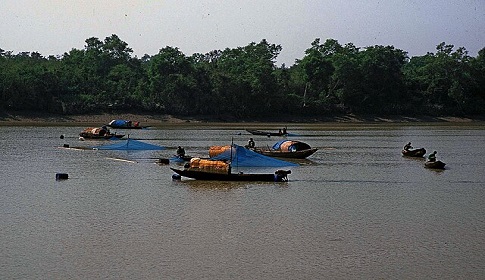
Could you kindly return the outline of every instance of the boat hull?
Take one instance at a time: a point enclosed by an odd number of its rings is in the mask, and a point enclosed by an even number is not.
[[[435,169],[445,169],[445,165],[447,165],[443,162],[439,161],[432,162],[428,161],[429,162],[426,162],[424,166],[426,167],[424,168]]]
[[[181,176],[182,176],[198,180],[228,181],[256,181],[273,182],[277,182],[288,181],[286,176],[279,176],[276,174],[249,174],[239,173],[235,174],[229,173],[230,174],[222,173],[215,173],[202,171],[182,170],[171,168],[169,168],[173,171]]]
[[[316,148],[312,148],[310,149],[295,151],[291,152],[291,151],[268,150],[256,150],[254,151],[267,156],[273,157],[288,158],[303,159],[308,157],[315,153],[318,149]]]
[[[426,154],[426,150],[423,148],[419,148],[421,149],[407,150],[402,150],[402,155],[408,157],[422,157]]]

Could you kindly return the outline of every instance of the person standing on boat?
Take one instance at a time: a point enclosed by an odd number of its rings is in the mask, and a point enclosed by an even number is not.
[[[435,151],[429,155],[428,158],[428,162],[435,162],[436,160],[436,154],[437,152]]]
[[[411,142],[408,142],[404,147],[403,149],[407,151],[408,151],[414,147],[411,146]]]
[[[248,141],[248,145],[247,143],[246,148],[250,149],[254,149],[255,147],[255,143],[253,139],[254,138],[250,138]]]

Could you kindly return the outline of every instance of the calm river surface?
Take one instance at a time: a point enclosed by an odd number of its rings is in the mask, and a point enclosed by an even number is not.
[[[322,279],[483,279],[485,275],[485,127],[482,122],[465,124],[323,125],[289,125],[289,132],[299,135],[289,138],[306,142],[320,150],[293,170],[288,183],[257,183],[203,182],[190,180],[172,181],[169,166],[155,164],[155,158],[170,158],[178,145],[184,146],[188,155],[206,157],[210,145],[245,144],[250,136],[241,125],[211,126],[156,127],[148,130],[127,131],[132,138],[167,147],[165,151],[145,151],[139,152],[62,149],[62,145],[89,147],[107,142],[79,141],[76,136],[84,127],[0,127],[0,279]],[[445,171],[423,169],[424,160],[403,158],[399,151],[410,140],[414,146],[438,151],[438,159],[448,163]],[[257,146],[271,145],[282,138],[253,136]],[[55,181],[55,173],[69,173],[69,180]],[[250,124],[255,128],[277,130],[278,126]]]

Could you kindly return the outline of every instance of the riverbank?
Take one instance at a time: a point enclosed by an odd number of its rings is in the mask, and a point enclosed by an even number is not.
[[[281,118],[258,120],[242,120],[225,116],[176,116],[160,114],[114,113],[91,114],[77,115],[62,115],[32,112],[2,112],[0,115],[0,125],[7,126],[26,126],[30,125],[63,126],[75,125],[78,126],[100,126],[108,123],[114,119],[125,119],[139,122],[144,126],[152,126],[186,124],[235,123],[257,123],[261,122],[268,123],[307,123],[311,124],[318,123],[431,123],[435,122],[456,123],[485,122],[485,116],[462,117],[442,116],[438,117],[426,116],[386,116],[356,115],[352,114],[314,118],[302,117],[293,117],[289,116]]]

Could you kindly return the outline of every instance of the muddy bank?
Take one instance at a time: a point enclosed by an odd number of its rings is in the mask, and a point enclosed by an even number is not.
[[[158,114],[116,113],[110,114],[106,113],[100,114],[68,115],[59,115],[43,113],[29,112],[4,112],[0,114],[0,125],[8,126],[9,125],[54,125],[67,126],[71,125],[78,126],[100,126],[108,123],[114,119],[123,119],[141,122],[142,125],[149,126],[188,124],[233,123],[257,123],[261,122],[268,123],[337,123],[418,123],[441,122],[455,123],[472,122],[485,122],[485,116],[460,117],[446,116],[435,117],[427,116],[386,116],[356,115],[352,114],[324,117],[313,118],[295,117],[288,116],[269,119],[251,120],[242,120],[230,117],[220,116],[177,116]]]

